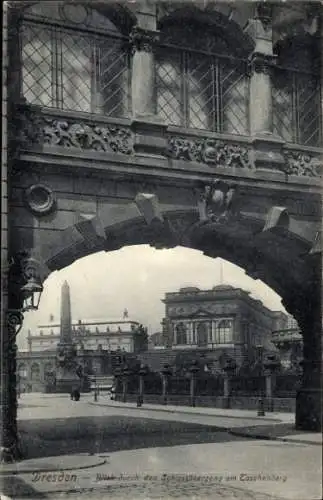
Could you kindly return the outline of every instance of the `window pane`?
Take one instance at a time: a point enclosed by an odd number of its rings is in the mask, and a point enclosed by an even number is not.
[[[299,133],[298,142],[305,145],[319,146],[321,140],[320,133],[320,92],[318,79],[312,76],[299,74],[297,77],[298,110],[298,119]]]
[[[62,32],[62,78],[63,108],[66,109],[78,111],[91,112],[91,100],[92,74],[91,40],[84,35],[76,35],[66,32]]]
[[[215,92],[214,87],[212,59],[206,56],[198,55],[188,55],[187,87],[188,97],[188,111],[189,117],[188,122],[188,126],[192,128],[205,129],[213,129],[214,113]]]
[[[27,101],[32,104],[37,104],[45,106],[53,106],[52,58],[51,33],[50,29],[45,29],[36,25],[30,24],[23,26],[21,35],[22,39],[22,59],[23,63],[22,74],[22,86],[23,94]]]
[[[277,70],[274,76],[272,93],[273,99],[273,132],[281,137],[288,142],[293,142],[293,81],[292,76],[289,72]]]
[[[96,105],[96,112],[103,113],[107,115],[118,116],[123,116],[127,115],[129,110],[130,92],[128,62],[127,52],[122,47],[120,40],[108,39],[100,39],[97,46],[98,68],[98,87]]]
[[[180,53],[169,53],[167,50],[165,54],[161,52],[157,55],[156,62],[156,84],[157,114],[168,123],[174,125],[179,125],[183,124],[182,120],[181,103],[181,68]]]
[[[221,104],[221,131],[233,134],[245,135],[248,131],[248,95],[249,89],[246,66],[237,61],[221,60],[220,65],[220,79],[221,95],[222,99]]]

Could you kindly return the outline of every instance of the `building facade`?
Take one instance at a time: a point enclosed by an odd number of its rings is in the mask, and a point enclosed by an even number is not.
[[[77,357],[77,362],[84,372],[91,376],[99,377],[112,375],[115,365],[121,362],[124,355],[128,356],[140,351],[144,348],[141,336],[142,326],[139,322],[127,319],[117,321],[101,320],[72,320],[71,335],[72,344],[76,347]],[[40,325],[36,334],[28,332],[27,340],[29,349],[25,352],[18,352],[17,359],[18,392],[41,392],[53,390],[57,369],[57,350],[60,341],[61,325],[52,321],[47,324]]]
[[[113,321],[99,319],[95,320],[72,320],[72,336],[73,342],[78,349],[110,351],[121,350],[130,353],[136,351],[136,347],[135,333],[140,325],[137,321],[127,320],[119,320]],[[40,325],[36,334],[32,334],[29,330],[27,339],[29,352],[41,351],[51,349],[56,349],[60,338],[60,324],[54,323],[48,323],[50,324]]]
[[[288,315],[284,322],[280,324],[278,328],[272,333],[272,343],[276,346],[279,351],[282,364],[286,369],[290,369],[299,370],[300,366],[299,364],[303,358],[303,347],[302,336],[297,321],[292,316]]]
[[[164,322],[164,334],[165,344],[173,349],[183,349],[224,350],[228,353],[234,353],[240,358],[260,347],[268,351],[277,350],[272,341],[272,333],[288,317],[282,312],[269,310],[262,302],[251,297],[249,292],[227,285],[219,285],[210,290],[201,290],[195,287],[183,288],[174,293],[167,293],[164,300],[166,312]]]

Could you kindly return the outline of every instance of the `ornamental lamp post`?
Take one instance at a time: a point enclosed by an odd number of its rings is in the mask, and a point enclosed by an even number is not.
[[[200,370],[199,365],[197,360],[194,360],[191,365],[189,370],[190,372],[190,392],[191,406],[195,408],[196,386],[196,375],[199,370]]]
[[[123,378],[122,383],[123,381],[123,402],[126,402],[127,395],[128,377],[130,376],[131,372],[128,365],[126,364],[125,364],[122,370]]]
[[[237,366],[235,360],[231,358],[230,358],[228,359],[227,359],[223,368],[224,374],[224,408],[225,408],[229,409],[231,405],[230,402],[230,378],[233,374],[236,369]]]
[[[169,379],[172,374],[172,370],[169,364],[165,364],[162,369],[161,371],[162,375],[162,394],[163,404],[166,405],[167,405],[167,397],[168,383]]]
[[[260,366],[261,373],[260,377],[260,381],[262,385],[262,379],[264,370],[263,363],[263,346],[261,345],[256,345],[257,355],[257,360]],[[263,390],[264,389],[260,388],[260,395],[258,401],[257,416],[265,416],[265,412],[264,397]]]
[[[121,370],[120,366],[117,366],[114,371],[114,378],[115,376],[116,385],[115,398],[117,397],[117,393],[119,388],[121,374]]]
[[[276,370],[280,364],[279,360],[277,359],[275,355],[267,355],[264,361],[263,365],[265,370],[266,390],[266,398],[268,402],[268,409],[270,412],[274,411],[273,388],[273,384],[274,374]]]
[[[141,407],[143,403],[144,385],[144,378],[147,373],[148,372],[147,367],[142,364],[139,371],[139,391],[137,401],[137,407]]]

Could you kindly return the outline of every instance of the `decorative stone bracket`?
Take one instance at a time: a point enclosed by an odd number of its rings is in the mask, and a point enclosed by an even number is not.
[[[159,32],[144,29],[136,25],[132,30],[130,34],[130,43],[132,44],[132,48],[133,52],[140,51],[151,52],[156,43],[159,41]]]
[[[212,184],[206,185],[200,194],[200,198],[198,202],[199,217],[201,222],[212,222],[218,223],[227,221],[231,211],[232,205],[232,201],[236,192],[236,185],[226,183],[220,180],[215,180]]]

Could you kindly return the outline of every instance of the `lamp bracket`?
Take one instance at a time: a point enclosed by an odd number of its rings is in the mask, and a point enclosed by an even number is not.
[[[9,335],[11,338],[15,338],[18,334],[22,328],[23,322],[24,317],[20,309],[8,309],[7,312],[7,323]]]

